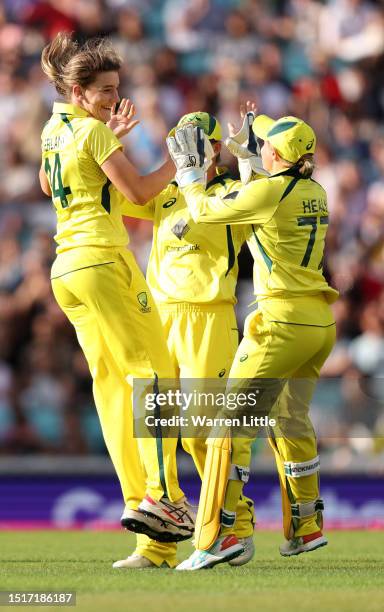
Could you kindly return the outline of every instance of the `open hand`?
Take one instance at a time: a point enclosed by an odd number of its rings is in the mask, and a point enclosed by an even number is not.
[[[170,155],[176,167],[176,179],[180,187],[185,186],[194,182],[205,184],[206,180],[206,170],[211,164],[214,153],[213,149],[209,140],[204,133],[203,129],[192,124],[186,124],[176,130],[174,136],[169,136],[166,140]]]
[[[255,103],[248,101],[240,106],[240,115],[243,120],[241,127],[237,130],[233,124],[228,123],[229,137],[225,140],[225,144],[228,149],[238,160],[240,176],[242,183],[246,184],[251,180],[253,175],[268,176],[267,171],[263,168],[261,154],[260,144],[253,131],[252,127],[257,111]]]
[[[120,103],[120,104],[116,113],[116,103],[111,109],[111,116],[106,125],[111,129],[119,139],[129,133],[139,122],[138,120],[133,120],[136,110],[134,104],[129,99],[123,98]]]
[[[244,104],[243,102],[240,106],[240,116],[243,120],[247,113],[253,113],[254,117],[256,116],[257,112],[257,108],[255,102],[248,101]],[[232,137],[236,136],[240,131],[241,133],[241,128],[236,128],[234,124],[228,122],[228,128],[229,136]],[[244,120],[243,125],[244,127]]]

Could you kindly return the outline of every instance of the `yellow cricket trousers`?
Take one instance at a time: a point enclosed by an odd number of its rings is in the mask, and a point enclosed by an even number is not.
[[[87,360],[92,377],[94,398],[106,444],[121,485],[125,502],[130,508],[136,509],[146,493],[159,500],[165,493],[173,502],[184,496],[178,484],[176,461],[176,439],[135,438],[132,405],[132,378],[159,379],[175,379],[175,373],[171,363],[159,315],[145,280],[131,252],[125,249],[108,249],[108,258],[105,249],[100,249],[100,262],[97,264],[97,249],[93,249],[92,265],[83,266],[89,248],[82,247],[78,250],[78,260],[71,270],[52,278],[52,286],[57,302],[75,328],[78,340]],[[164,559],[172,566],[176,563],[175,553],[176,546],[151,541],[145,536],[138,536],[137,554],[144,554],[159,566]]]
[[[166,335],[173,367],[179,373],[182,389],[184,380],[193,378],[192,388],[201,392],[212,390],[210,386],[210,379],[223,380],[223,392],[238,344],[238,328],[234,309],[231,304],[216,305],[204,304],[178,303],[176,304],[159,304],[160,315]],[[241,538],[247,537],[253,533],[254,519],[253,502],[249,499],[242,496],[237,506],[237,517],[235,525],[235,534]],[[183,449],[191,455],[200,478],[204,475],[204,467],[207,450],[205,437],[186,437],[182,436],[182,443]],[[199,411],[194,406],[194,414],[204,413],[203,409]],[[191,385],[185,382],[185,387],[191,390]]]
[[[315,503],[319,497],[317,446],[316,439],[309,416],[309,407],[321,369],[335,342],[335,323],[330,309],[322,295],[289,302],[281,301],[281,310],[279,318],[279,301],[268,300],[267,311],[263,308],[264,304],[248,316],[245,324],[244,337],[238,348],[230,373],[227,390],[232,393],[244,388],[245,380],[251,388],[267,388],[263,378],[277,383],[277,393],[273,400],[272,416],[277,416],[276,441],[280,480],[286,478],[290,500],[283,500],[283,508],[296,504]],[[232,463],[241,466],[250,466],[252,438],[236,438],[232,439]],[[299,519],[295,531],[296,536],[312,533],[318,530],[315,513],[308,517]],[[224,508],[234,509],[237,495],[242,489],[242,482],[229,481]],[[316,324],[291,323],[283,320],[289,310],[293,320],[297,320],[297,312],[318,313],[313,319]],[[258,403],[257,415],[268,414],[271,395],[266,394]],[[302,475],[307,470],[308,475]]]

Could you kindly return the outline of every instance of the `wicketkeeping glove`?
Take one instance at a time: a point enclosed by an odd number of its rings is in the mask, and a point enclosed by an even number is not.
[[[270,174],[263,168],[259,142],[252,129],[252,125],[256,114],[249,110],[244,117],[243,124],[238,132],[233,136],[226,139],[225,144],[231,153],[238,158],[238,164],[240,176],[242,183],[246,184],[252,179],[252,175],[255,174],[266,176]]]
[[[177,129],[174,136],[168,137],[166,141],[170,155],[176,166],[176,179],[180,187],[196,182],[206,185],[206,172],[211,164],[214,153],[213,149],[209,140],[206,136],[202,128],[194,126],[190,124]]]

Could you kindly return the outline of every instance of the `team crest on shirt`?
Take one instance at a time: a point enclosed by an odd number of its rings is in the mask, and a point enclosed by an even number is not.
[[[145,313],[147,312],[151,312],[151,307],[148,306],[148,297],[147,293],[143,291],[137,294],[137,298],[140,305],[141,306],[140,311]]]
[[[183,240],[182,239],[187,233],[190,229],[189,225],[187,223],[184,219],[180,219],[171,229],[171,230],[176,236],[179,240]]]

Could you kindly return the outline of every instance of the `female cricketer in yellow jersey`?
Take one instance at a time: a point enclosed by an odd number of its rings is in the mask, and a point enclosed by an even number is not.
[[[253,122],[253,132],[264,141],[261,153],[264,168],[270,172],[270,177],[256,180],[243,187],[230,203],[220,198],[208,198],[199,183],[201,169],[195,168],[178,171],[179,181],[193,219],[199,223],[250,224],[253,236],[248,242],[255,261],[254,282],[258,308],[248,316],[242,341],[236,354],[229,376],[228,390],[244,389],[247,385],[263,388],[263,379],[274,382],[281,432],[272,441],[278,466],[283,498],[283,515],[284,531],[287,541],[280,549],[282,555],[287,556],[313,550],[328,543],[322,534],[322,501],[319,496],[319,462],[315,435],[308,415],[310,403],[321,367],[333,347],[335,336],[335,323],[329,304],[337,299],[337,292],[328,285],[322,273],[324,243],[328,221],[327,203],[324,189],[311,178],[316,140],[313,129],[297,117],[284,117],[276,121],[261,114]],[[251,438],[245,451],[244,444],[233,438],[231,453],[228,438],[210,439],[195,534],[196,552],[179,566],[179,570],[194,570],[230,560],[243,551],[233,531],[237,501],[249,472]],[[180,156],[193,151],[200,167],[202,156],[199,129],[181,128],[174,139],[169,139],[170,152],[181,168]],[[270,408],[261,399],[257,411],[267,413]]]
[[[59,34],[42,52],[42,68],[65,101],[54,103],[52,116],[43,129],[40,179],[43,191],[51,196],[57,213],[57,257],[52,268],[52,288],[58,303],[73,325],[92,374],[94,397],[105,441],[122,487],[125,502],[124,525],[139,533],[136,554],[144,547],[148,558],[156,565],[175,565],[175,547],[162,544],[190,537],[193,531],[193,518],[178,483],[176,461],[176,439],[162,439],[160,429],[155,437],[135,438],[132,405],[132,379],[141,377],[152,381],[152,392],[163,380],[175,377],[159,315],[145,280],[127,246],[128,238],[122,219],[119,191],[137,203],[145,202],[163,188],[175,173],[171,159],[155,173],[141,177],[122,151],[122,144],[110,128],[121,136],[133,126],[130,102],[124,101],[119,115],[113,112],[118,100],[120,58],[106,40],[93,40],[80,47],[66,34]],[[161,542],[150,542],[147,535],[155,538]]]
[[[125,200],[121,203],[123,214],[153,221],[153,242],[147,270],[147,281],[159,311],[166,335],[171,358],[182,386],[203,392],[220,389],[215,381],[220,382],[224,391],[227,377],[238,346],[238,333],[234,305],[236,301],[235,294],[238,271],[237,254],[251,231],[248,226],[212,225],[196,224],[191,217],[183,195],[176,181],[172,181],[163,191],[143,206],[137,206]],[[229,201],[237,195],[242,182],[233,180],[226,169],[218,166],[217,161],[221,148],[222,131],[218,120],[208,113],[199,111],[185,115],[179,120],[178,127],[188,123],[201,126],[213,146],[215,155],[207,171],[207,181],[205,192],[208,197],[221,197]],[[254,514],[252,501],[242,496],[237,508],[235,532],[245,548],[245,554],[233,560],[233,565],[241,565],[251,560],[254,552],[253,539]],[[205,437],[201,433],[181,428],[183,448],[191,455],[199,475],[203,477],[207,445]],[[131,556],[120,562],[122,567],[130,567],[141,562]],[[193,406],[193,414],[198,414],[198,406]]]

